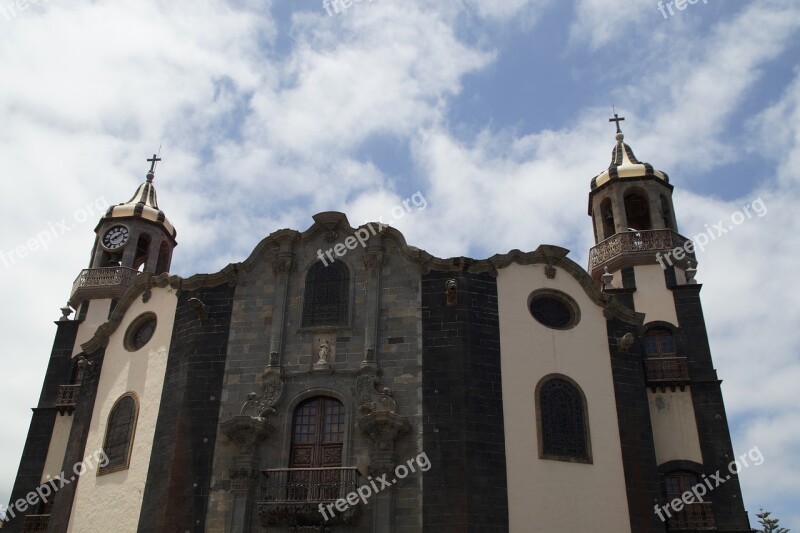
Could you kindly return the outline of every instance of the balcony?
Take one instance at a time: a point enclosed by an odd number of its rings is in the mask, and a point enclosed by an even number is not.
[[[678,385],[688,384],[689,380],[688,358],[684,357],[650,357],[645,359],[645,371],[647,384],[651,386]]]
[[[691,248],[691,241],[670,229],[662,229],[658,230],[650,230],[632,231],[614,234],[591,249],[589,260],[589,269],[594,278],[602,274],[602,267],[609,266],[613,270],[615,260],[624,254],[629,257],[633,254],[648,258],[643,264],[656,262],[656,253],[679,248]],[[687,259],[692,261],[696,266],[696,258],[694,252],[689,253],[687,249],[683,260],[678,260],[671,256],[666,258],[674,264],[684,264]],[[669,261],[664,263],[669,265]]]
[[[125,267],[107,267],[103,268],[84,269],[78,276],[74,282],[70,298],[70,304],[74,307],[84,300],[94,298],[120,298],[132,284],[134,278],[138,275],[140,271]]]
[[[259,513],[263,527],[276,526],[311,527],[322,526],[353,525],[358,523],[361,511],[361,503],[351,506],[344,512],[334,511],[333,517],[326,521],[319,509],[319,504],[327,505],[346,497],[364,483],[357,468],[353,467],[335,467],[329,468],[273,469],[262,471],[261,495],[258,504]]]
[[[672,517],[667,520],[668,527],[668,531],[701,530],[716,530],[711,501],[702,503],[694,503],[686,505],[680,512],[672,512]]]
[[[56,401],[56,406],[61,414],[65,412],[71,413],[76,407],[78,395],[80,390],[80,385],[61,385],[59,388],[59,392]]]
[[[28,515],[24,517],[22,529],[22,533],[42,533],[46,532],[49,524],[49,520],[51,515],[47,514],[48,515]]]

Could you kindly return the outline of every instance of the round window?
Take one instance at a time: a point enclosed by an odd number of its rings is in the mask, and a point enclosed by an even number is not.
[[[578,323],[580,316],[578,307],[574,300],[564,293],[557,291],[546,289],[533,292],[529,301],[529,308],[532,315],[538,322],[547,327],[554,329],[568,329],[574,327]]]
[[[135,319],[128,329],[125,338],[125,347],[130,351],[137,351],[146,345],[151,339],[155,331],[157,323],[156,315],[152,313],[146,313]]]

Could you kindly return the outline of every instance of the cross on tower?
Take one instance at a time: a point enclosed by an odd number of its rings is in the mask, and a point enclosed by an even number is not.
[[[152,158],[146,160],[149,162],[151,162],[151,166],[150,173],[154,173],[155,167],[157,162],[161,161],[163,159],[159,158],[155,153]]]
[[[620,127],[620,122],[625,120],[625,118],[623,117],[619,117],[617,113],[615,111],[614,116],[614,118],[609,119],[609,122],[615,122],[616,124],[617,133],[622,133]]]

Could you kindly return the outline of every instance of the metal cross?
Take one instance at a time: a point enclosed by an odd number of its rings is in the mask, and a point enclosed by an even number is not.
[[[620,124],[619,125],[620,122],[625,120],[625,118],[623,117],[619,117],[617,113],[614,113],[614,118],[609,119],[609,122],[614,122],[616,123],[617,133],[621,133]]]
[[[155,169],[156,163],[162,160],[163,159],[159,158],[155,153],[151,159],[147,159],[148,162],[151,162],[151,167],[150,172],[153,173]]]

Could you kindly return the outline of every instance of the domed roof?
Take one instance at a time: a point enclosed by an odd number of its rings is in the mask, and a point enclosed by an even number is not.
[[[167,218],[164,212],[159,209],[157,202],[157,196],[155,188],[153,184],[154,174],[154,164],[146,176],[146,182],[140,185],[131,199],[127,202],[111,206],[103,217],[103,220],[119,218],[140,218],[161,225],[168,234],[174,239],[177,233],[173,225]]]
[[[591,180],[591,186],[592,190],[608,182],[614,180],[647,177],[653,177],[669,183],[669,178],[667,173],[654,169],[650,164],[641,162],[637,160],[630,146],[624,143],[624,135],[619,131],[616,136],[617,143],[612,151],[612,160],[607,170],[606,170]]]

